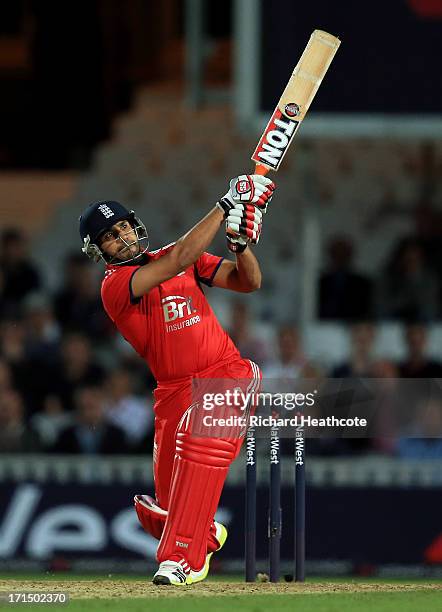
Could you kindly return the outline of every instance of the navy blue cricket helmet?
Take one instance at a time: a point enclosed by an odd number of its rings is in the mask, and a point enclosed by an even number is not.
[[[79,218],[79,231],[83,244],[82,251],[89,257],[96,261],[103,260],[107,263],[111,263],[118,265],[129,262],[136,259],[148,250],[148,235],[147,230],[144,224],[135,214],[133,210],[131,211],[117,201],[105,200],[90,204]],[[117,223],[123,220],[128,220],[134,229],[136,236],[136,241],[129,243],[125,243],[124,239],[121,240],[128,246],[137,243],[140,247],[139,251],[135,256],[131,255],[127,260],[118,260],[110,258],[107,254],[102,251],[99,240],[102,235],[113,227]]]

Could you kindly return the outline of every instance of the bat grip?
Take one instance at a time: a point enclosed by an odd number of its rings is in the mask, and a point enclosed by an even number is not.
[[[260,164],[256,164],[255,170],[255,174],[256,174],[264,176],[269,172],[269,169],[266,167]]]

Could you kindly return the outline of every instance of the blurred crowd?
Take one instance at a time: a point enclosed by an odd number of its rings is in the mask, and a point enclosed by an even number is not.
[[[364,320],[381,320],[409,322],[431,322],[442,319],[442,213],[426,201],[422,201],[413,209],[413,232],[400,238],[394,245],[383,268],[378,273],[375,278],[361,272],[355,266],[356,247],[349,236],[334,236],[327,245],[327,262],[319,283],[319,294],[318,315],[321,320],[341,320],[350,322]],[[375,214],[371,224],[382,223],[392,214],[401,214],[401,209],[384,207]],[[383,219],[377,222],[376,215]]]
[[[152,446],[153,418],[150,399],[154,381],[142,362],[131,351],[116,347],[118,337],[113,326],[102,308],[99,289],[98,267],[94,267],[81,253],[68,255],[64,263],[63,283],[53,294],[47,292],[41,274],[29,256],[25,237],[16,229],[3,232],[0,248],[0,451],[14,452],[125,453],[149,452]]]
[[[39,270],[30,254],[26,237],[17,228],[3,230],[0,246],[0,452],[32,452],[94,454],[130,453],[151,453],[153,441],[152,393],[155,381],[145,365],[119,336],[102,308],[100,296],[100,269],[80,253],[68,254],[63,264],[62,282],[55,291],[49,291]],[[257,334],[254,318],[245,302],[232,297],[229,332],[243,355],[259,363],[267,378],[337,378],[364,377],[384,379],[409,378],[442,378],[442,363],[428,357],[426,323],[441,317],[440,262],[440,242],[408,238],[396,246],[385,270],[376,283],[352,269],[352,247],[348,240],[338,236],[329,246],[330,262],[320,279],[319,317],[348,323],[352,347],[347,359],[331,369],[312,361],[304,350],[300,333],[294,321],[275,327],[274,344]],[[366,439],[309,441],[311,454],[329,455],[380,452],[406,457],[442,458],[442,439],[430,434],[442,429],[442,403],[436,399],[434,409],[426,411],[420,424],[422,439],[418,435],[401,440]],[[401,321],[404,325],[405,358],[397,363],[374,353],[378,319]]]

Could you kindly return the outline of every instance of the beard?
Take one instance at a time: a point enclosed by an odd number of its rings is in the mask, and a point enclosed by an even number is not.
[[[126,258],[130,253],[133,257],[134,256],[138,255],[140,251],[140,246],[137,241],[136,243],[132,244],[129,246],[124,246],[118,251],[117,256],[119,258]]]

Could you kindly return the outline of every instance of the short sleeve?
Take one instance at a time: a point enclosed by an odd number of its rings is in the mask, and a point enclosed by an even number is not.
[[[134,274],[139,268],[139,266],[131,267],[111,268],[107,271],[102,284],[101,293],[103,304],[106,311],[109,316],[113,321],[126,310],[133,307],[139,300],[133,297],[131,289],[131,281]]]
[[[211,253],[204,252],[198,259],[195,265],[197,279],[201,282],[209,286],[212,286],[213,280],[224,258],[210,254]]]

